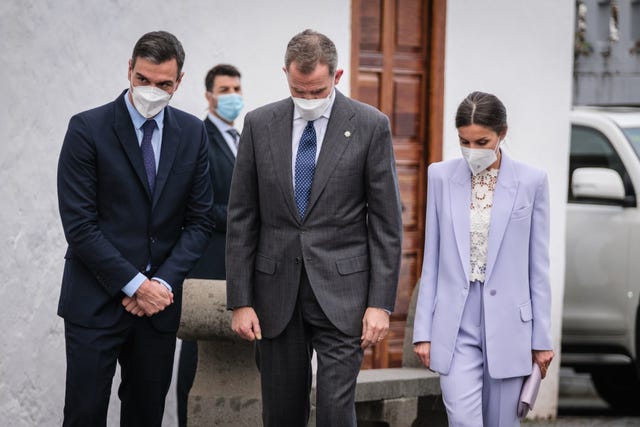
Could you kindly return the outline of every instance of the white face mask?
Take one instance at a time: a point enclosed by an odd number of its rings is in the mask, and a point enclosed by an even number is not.
[[[292,96],[292,99],[296,107],[304,120],[308,121],[312,121],[317,119],[322,116],[322,115],[328,106],[330,102],[333,89],[330,93],[326,98],[312,99],[297,98]]]
[[[495,149],[477,148],[472,149],[468,147],[460,147],[463,157],[466,161],[471,171],[474,176],[491,166],[497,159],[497,152],[499,148],[499,141]]]
[[[167,106],[172,96],[172,95],[163,90],[153,86],[132,86],[131,89],[132,97],[134,106],[139,113],[146,118],[151,118],[158,114],[163,108]]]

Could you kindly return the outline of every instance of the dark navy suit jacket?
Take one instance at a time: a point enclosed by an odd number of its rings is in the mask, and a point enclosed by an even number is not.
[[[209,151],[210,173],[214,195],[214,218],[215,224],[211,239],[207,248],[189,276],[194,278],[211,279],[225,279],[225,248],[227,217],[227,206],[235,161],[235,157],[226,142],[218,127],[209,119],[204,120],[209,140]]]
[[[198,118],[171,107],[165,109],[162,145],[154,193],[150,192],[137,137],[122,93],[114,102],[76,115],[71,118],[61,151],[58,168],[58,195],[61,218],[68,245],[58,312],[65,320],[81,326],[99,328],[112,326],[126,313],[121,303],[124,293],[120,290],[139,272],[144,272],[150,263],[151,269],[144,274],[161,278],[173,286],[174,304],[151,318],[156,329],[169,332],[178,330],[183,280],[207,245],[212,229],[212,193],[207,155],[207,138],[204,126]]]

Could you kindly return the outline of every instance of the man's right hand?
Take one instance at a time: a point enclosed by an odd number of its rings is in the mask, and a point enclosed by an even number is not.
[[[147,316],[151,316],[163,310],[173,302],[173,294],[162,284],[156,281],[146,279],[135,293],[135,298],[138,305],[144,312]]]
[[[249,341],[260,340],[262,339],[260,327],[257,315],[255,311],[252,307],[240,307],[233,310],[231,326],[233,331],[242,338]]]

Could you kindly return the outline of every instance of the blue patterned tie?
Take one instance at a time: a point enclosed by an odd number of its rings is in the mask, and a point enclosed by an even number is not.
[[[313,121],[308,121],[301,137],[296,157],[295,172],[295,198],[300,218],[304,218],[309,200],[315,169],[316,147],[316,133],[313,125]]]
[[[141,145],[141,149],[148,182],[151,193],[153,194],[156,175],[156,170],[155,157],[151,141],[153,133],[156,127],[156,123],[155,120],[148,120],[142,125],[143,135]]]

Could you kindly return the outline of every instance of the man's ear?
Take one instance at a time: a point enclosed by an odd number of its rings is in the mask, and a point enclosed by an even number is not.
[[[334,85],[337,85],[339,82],[343,74],[344,70],[342,69],[337,69],[335,73],[334,80]]]

